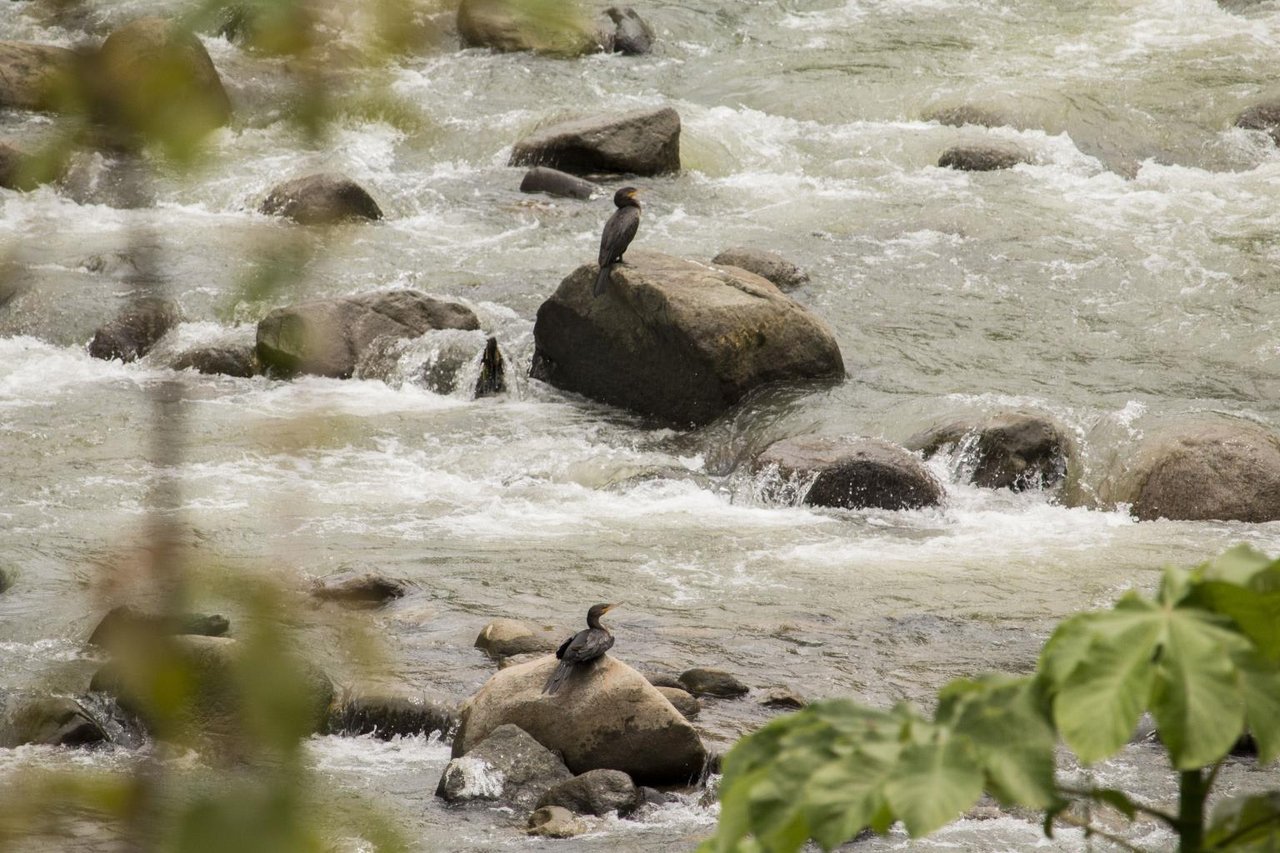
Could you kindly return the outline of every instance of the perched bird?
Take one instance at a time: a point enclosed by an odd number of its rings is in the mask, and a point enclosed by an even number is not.
[[[599,253],[599,272],[594,289],[594,295],[598,296],[603,293],[609,278],[613,264],[621,261],[625,252],[637,232],[640,218],[641,206],[636,197],[638,190],[633,187],[625,187],[618,190],[613,197],[617,209],[606,223],[602,236]]]
[[[560,663],[544,685],[543,694],[555,695],[560,690],[576,664],[589,662],[603,655],[614,643],[614,637],[600,622],[600,618],[618,604],[602,604],[593,605],[588,611],[587,620],[588,628],[577,633],[563,643],[555,654]]]

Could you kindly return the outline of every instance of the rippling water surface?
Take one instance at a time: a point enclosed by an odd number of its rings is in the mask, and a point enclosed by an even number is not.
[[[26,195],[0,190],[0,251],[26,289],[0,312],[0,558],[17,583],[0,598],[0,688],[53,680],[78,690],[90,664],[78,645],[100,608],[99,566],[119,562],[141,535],[150,489],[148,389],[176,376],[154,359],[126,365],[89,359],[83,344],[129,295],[128,261],[112,255],[140,241],[151,248],[187,318],[178,343],[212,340],[298,298],[408,285],[469,303],[502,344],[516,378],[506,396],[476,401],[372,381],[233,379],[180,374],[190,447],[181,468],[184,541],[210,568],[266,572],[294,585],[348,568],[371,569],[412,581],[412,595],[366,618],[384,641],[386,662],[370,679],[447,699],[469,695],[492,671],[470,644],[488,618],[507,615],[569,630],[593,601],[625,599],[615,618],[618,656],[646,669],[722,666],[760,688],[786,684],[812,697],[852,694],[874,704],[926,699],[947,679],[993,668],[1025,672],[1057,619],[1241,541],[1280,553],[1280,524],[1134,522],[1123,510],[1064,507],[1047,495],[983,491],[956,481],[946,458],[932,463],[949,492],[943,508],[914,512],[829,512],[760,503],[742,461],[774,439],[810,431],[898,440],[953,416],[1021,409],[1051,414],[1075,435],[1086,504],[1111,466],[1153,427],[1186,416],[1236,418],[1274,427],[1280,414],[1280,155],[1265,134],[1231,128],[1235,114],[1274,87],[1280,3],[926,0],[687,2],[637,6],[660,35],[654,55],[558,60],[443,47],[346,80],[354,87],[384,83],[422,114],[412,130],[352,114],[318,147],[281,119],[289,66],[205,37],[238,111],[235,124],[212,139],[213,160],[193,176],[158,175],[152,207],[112,208],[111,170],[98,161],[77,200],[47,187]],[[765,392],[701,431],[672,432],[526,379],[536,307],[577,264],[592,261],[610,204],[521,195],[507,155],[519,135],[559,117],[671,104],[683,118],[681,174],[648,180],[638,247],[704,260],[739,243],[777,249],[812,275],[794,295],[833,325],[850,375],[840,387]],[[437,742],[315,739],[313,763],[338,788],[386,801],[426,850],[541,848],[515,831],[511,815],[444,810],[431,795],[448,750]],[[385,223],[311,233],[254,212],[273,182],[318,168],[344,171],[369,188],[388,214]],[[560,850],[689,848],[711,829],[715,811],[692,796],[637,822],[604,821]],[[0,13],[0,37],[70,43],[169,2],[103,2],[73,28],[55,27],[19,2]],[[918,847],[1024,851],[1044,844],[1036,822],[1006,816],[958,823]],[[960,141],[1016,143],[1033,161],[1002,173],[974,174],[937,169],[939,152]],[[240,286],[283,241],[303,265],[303,283],[269,303],[244,300]],[[697,724],[718,750],[770,717],[750,699],[709,704]],[[1098,772],[1156,798],[1174,792],[1156,753],[1136,747]],[[303,611],[298,628],[334,673],[355,672],[322,612]],[[1004,115],[1005,127],[945,127],[927,116],[963,104]],[[47,117],[0,116],[0,137],[38,141],[52,130]],[[0,755],[0,769],[85,760],[32,748]],[[1066,833],[1053,848],[1083,849],[1083,839]],[[1230,784],[1247,785],[1258,775],[1239,767]],[[868,849],[905,847],[897,835]]]

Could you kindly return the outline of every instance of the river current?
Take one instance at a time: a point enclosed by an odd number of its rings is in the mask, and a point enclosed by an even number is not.
[[[655,0],[637,8],[659,36],[653,55],[567,60],[459,49],[455,39],[351,79],[387,87],[413,120],[352,111],[317,145],[281,118],[289,66],[203,35],[236,108],[234,124],[212,136],[210,161],[188,176],[159,167],[151,206],[113,207],[109,163],[89,162],[82,192],[0,192],[0,255],[26,288],[0,315],[0,562],[15,584],[0,596],[0,689],[47,685],[79,691],[94,661],[80,643],[105,605],[102,572],[117,571],[143,534],[151,485],[149,391],[175,378],[182,384],[188,448],[180,465],[182,541],[216,572],[261,572],[292,586],[344,570],[373,570],[409,581],[414,592],[384,610],[360,615],[383,647],[376,670],[358,669],[325,607],[294,617],[302,640],[333,673],[452,701],[472,694],[494,669],[471,644],[486,621],[499,615],[575,631],[592,602],[625,600],[612,616],[618,657],[644,669],[726,668],[757,688],[787,685],[812,698],[850,694],[877,705],[927,700],[948,679],[990,670],[1027,672],[1056,621],[1243,541],[1280,554],[1280,524],[1134,521],[1124,509],[1092,504],[1101,480],[1154,427],[1191,416],[1280,425],[1280,153],[1266,134],[1231,127],[1236,113],[1274,91],[1280,4],[1169,0],[1042,3],[1035,0]],[[519,194],[520,170],[505,165],[515,139],[555,118],[672,105],[683,119],[681,173],[633,182],[645,189],[645,215],[634,247],[705,260],[734,244],[776,249],[812,276],[793,296],[833,326],[850,375],[838,387],[765,392],[704,429],[673,432],[527,379],[534,312],[565,275],[594,257],[610,194],[585,202]],[[504,349],[512,382],[506,395],[476,400],[371,380],[224,378],[89,358],[84,343],[130,296],[128,250],[148,248],[186,316],[179,342],[212,340],[296,299],[407,285],[470,304]],[[980,490],[961,481],[950,458],[930,463],[948,490],[942,508],[910,512],[822,511],[763,503],[743,462],[774,439],[811,432],[882,437],[897,442],[944,419],[1013,409],[1048,413],[1077,441],[1083,507],[1068,508],[1047,494]],[[390,742],[315,737],[308,749],[338,798],[354,791],[385,806],[422,850],[544,849],[499,812],[446,810],[432,795],[449,748],[417,737]],[[369,189],[388,215],[383,223],[311,231],[254,212],[274,182],[318,169],[343,171]],[[716,809],[693,795],[640,821],[606,820],[555,850],[689,849],[713,827]],[[1069,831],[1046,843],[1033,816],[963,821],[919,843],[897,834],[857,849],[1083,850],[1087,843]],[[95,2],[79,25],[65,28],[12,1],[0,11],[0,38],[71,44],[174,2]],[[1157,751],[1136,747],[1092,772],[1154,799],[1171,797],[1174,784]],[[955,142],[995,140],[1024,148],[1032,162],[991,174],[938,169],[938,155]],[[709,703],[696,723],[715,750],[772,717],[753,698]],[[77,755],[31,747],[0,752],[0,774],[22,766],[127,765],[127,752]],[[244,281],[274,253],[286,252],[301,274],[296,285],[263,301],[245,297]],[[927,116],[965,104],[1009,117],[1004,127],[945,126]],[[53,125],[47,116],[0,115],[0,137],[39,141]],[[1259,781],[1244,764],[1228,770],[1228,788]]]

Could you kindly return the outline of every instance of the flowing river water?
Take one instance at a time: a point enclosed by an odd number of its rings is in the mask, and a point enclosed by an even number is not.
[[[1231,128],[1235,114],[1270,91],[1280,47],[1280,3],[1147,0],[1042,3],[1035,0],[655,0],[637,8],[659,35],[653,55],[566,60],[442,47],[398,59],[375,75],[425,118],[410,127],[353,111],[318,145],[282,119],[287,62],[252,56],[217,36],[202,37],[237,108],[234,124],[211,138],[212,159],[192,176],[160,171],[149,207],[112,207],[109,164],[90,162],[82,191],[0,192],[0,252],[27,287],[0,315],[0,566],[15,582],[0,598],[0,688],[82,688],[94,661],[81,642],[103,608],[102,565],[121,562],[142,535],[152,486],[150,389],[175,377],[182,385],[188,447],[180,466],[182,540],[215,571],[263,572],[289,585],[355,568],[407,579],[414,591],[386,609],[360,615],[383,647],[375,682],[447,700],[470,695],[494,670],[471,642],[498,615],[576,631],[588,604],[618,600],[615,655],[642,669],[718,666],[759,688],[787,685],[810,697],[851,695],[881,707],[903,699],[925,703],[947,679],[992,670],[1027,672],[1056,621],[1242,541],[1280,554],[1280,524],[1144,521],[1091,500],[1103,479],[1157,425],[1194,416],[1280,424],[1280,153],[1264,133]],[[812,277],[793,295],[832,325],[850,375],[840,386],[766,392],[698,431],[669,431],[527,379],[535,310],[568,272],[594,259],[609,193],[587,202],[521,195],[509,148],[522,134],[559,117],[670,104],[683,118],[681,173],[647,180],[638,247],[703,260],[734,244],[775,248]],[[512,381],[507,394],[477,401],[379,381],[232,379],[173,372],[152,358],[126,365],[89,358],[84,342],[130,296],[128,248],[140,242],[152,251],[188,321],[175,332],[183,343],[213,339],[293,299],[407,285],[471,304],[505,351]],[[1066,508],[1050,494],[982,490],[961,482],[952,459],[931,462],[948,493],[942,508],[911,512],[825,511],[763,503],[744,462],[773,439],[810,432],[876,436],[897,442],[944,419],[1013,409],[1044,412],[1068,427],[1077,445],[1081,506]],[[445,808],[432,794],[449,747],[429,740],[315,737],[307,749],[339,798],[353,793],[379,802],[422,850],[551,849],[516,830],[517,815]],[[254,212],[274,182],[319,168],[346,172],[369,189],[388,215],[384,223],[309,231]],[[713,828],[716,811],[695,793],[638,821],[606,820],[555,850],[690,849]],[[1046,843],[1034,815],[963,821],[922,842],[896,834],[857,849],[1081,850],[1087,842],[1069,831]],[[79,27],[61,28],[12,1],[0,13],[0,38],[70,44],[173,2],[97,2]],[[1173,779],[1157,750],[1135,747],[1092,772],[1156,800],[1172,796]],[[1016,143],[1033,161],[999,173],[937,169],[938,154],[958,141]],[[752,698],[708,703],[696,725],[718,751],[773,716]],[[293,617],[304,643],[340,680],[358,667],[323,607]],[[244,279],[283,243],[305,272],[301,285],[265,301],[242,298]],[[22,766],[127,765],[126,750],[78,754],[31,746],[0,752],[0,774]],[[947,127],[926,116],[968,103],[1009,117],[1002,128]],[[40,139],[50,118],[0,115],[0,137]],[[1226,773],[1229,789],[1275,779],[1243,762]]]

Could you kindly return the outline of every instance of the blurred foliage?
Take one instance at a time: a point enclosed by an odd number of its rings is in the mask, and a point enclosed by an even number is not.
[[[1140,815],[1164,823],[1177,837],[1182,852],[1280,850],[1280,791],[1223,801],[1210,819],[1205,807],[1227,752],[1248,732],[1256,740],[1260,765],[1280,758],[1280,562],[1241,546],[1189,571],[1167,570],[1154,599],[1129,592],[1109,611],[1079,614],[1063,622],[1045,645],[1035,675],[1021,678],[994,676],[953,682],[942,689],[932,720],[906,705],[882,712],[843,700],[826,701],[775,721],[738,743],[725,758],[718,831],[704,851],[797,851],[811,838],[827,851],[867,830],[883,833],[898,820],[914,838],[925,835],[962,816],[985,790],[1004,805],[1044,810],[1046,835],[1057,822],[1078,826],[1125,849],[1141,849],[1089,822],[1092,806],[1111,808],[1132,821]],[[1068,787],[1054,778],[1054,750],[1059,737],[1087,764],[1109,758],[1128,743],[1145,709],[1153,713],[1160,741],[1179,775],[1179,802],[1176,814],[1149,807],[1118,790]]]

